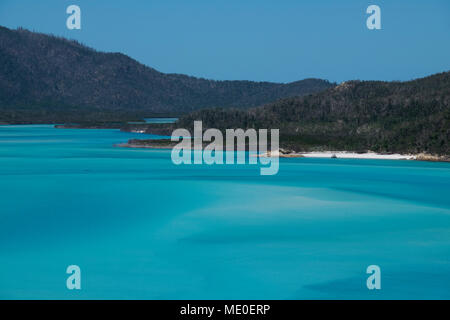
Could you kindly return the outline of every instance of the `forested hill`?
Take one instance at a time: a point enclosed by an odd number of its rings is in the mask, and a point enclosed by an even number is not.
[[[100,120],[105,118],[158,113],[180,113],[208,107],[231,107],[242,108],[256,106],[286,97],[299,96],[323,90],[334,85],[325,80],[307,79],[287,84],[244,81],[214,81],[177,74],[165,74],[144,65],[121,53],[101,53],[73,41],[20,29],[16,30],[0,27],[0,122],[35,121]]]
[[[450,72],[444,72],[424,78],[406,82],[349,81],[319,93],[302,97],[285,99],[257,108],[246,110],[230,110],[218,109],[195,112],[180,119],[177,125],[181,127],[189,127],[194,120],[203,120],[203,127],[230,128],[280,128],[281,144],[299,151],[316,149],[361,150],[370,150],[386,152],[426,152],[450,155]]]

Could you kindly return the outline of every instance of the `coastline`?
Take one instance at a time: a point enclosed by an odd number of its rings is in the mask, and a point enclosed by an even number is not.
[[[413,160],[420,161],[443,162],[450,162],[450,157],[423,153],[415,154],[385,153],[377,153],[372,151],[361,153],[349,151],[319,151],[303,152],[287,151],[281,148],[275,152],[268,152],[260,154],[252,154],[251,157],[273,157],[271,156],[282,158],[325,158],[348,159],[360,159],[383,160]],[[172,149],[179,142],[173,142],[167,139],[143,140],[133,139],[126,143],[115,144],[114,147],[149,149]]]
[[[325,158],[348,159],[368,159],[391,160],[416,160],[417,156],[413,155],[391,154],[381,154],[373,152],[362,153],[358,153],[349,151],[329,151],[297,152],[285,153],[282,151],[277,152],[267,152],[256,156],[261,157],[266,157],[277,156],[283,158]]]
[[[384,160],[413,160],[420,161],[443,162],[450,162],[450,156],[445,156],[435,155],[423,153],[415,154],[407,154],[391,153],[387,154],[372,152],[359,153],[350,151],[323,151],[301,152],[294,152],[286,153],[282,148],[277,152],[269,152],[262,154],[256,156],[261,157],[269,157],[273,154],[281,158],[320,158],[353,159],[361,159]]]
[[[303,157],[314,158],[331,158],[354,159],[371,159],[392,160],[416,160],[417,155],[407,154],[382,154],[373,152],[361,153],[357,153],[349,151],[325,151],[323,152],[310,152],[302,153]]]

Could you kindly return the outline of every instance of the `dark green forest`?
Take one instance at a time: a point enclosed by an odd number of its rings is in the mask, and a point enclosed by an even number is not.
[[[221,108],[197,111],[182,117],[176,126],[190,128],[194,120],[202,120],[204,128],[213,127],[221,129],[230,128],[280,128],[280,143],[282,147],[297,151],[320,150],[339,150],[391,152],[450,154],[450,72],[446,72],[407,82],[349,81],[319,93],[301,97],[289,98],[248,110],[226,109]]]
[[[102,122],[128,121],[159,114],[180,114],[207,107],[229,107],[244,108],[256,106],[286,97],[299,96],[323,90],[335,85],[324,80],[308,79],[286,84],[263,82],[241,81],[217,81],[191,77],[179,74],[165,74],[144,65],[121,53],[103,53],[87,47],[77,42],[53,36],[28,31],[23,29],[13,30],[0,26],[0,123],[28,123],[45,122],[49,123],[80,122]]]
[[[282,147],[297,151],[333,149],[340,150],[417,153],[421,152],[449,155],[450,121],[450,71],[419,79],[403,82],[363,81],[348,81],[338,85],[319,79],[307,79],[287,84],[244,81],[217,81],[191,77],[179,74],[165,74],[142,64],[121,53],[105,53],[94,50],[74,41],[21,29],[12,30],[0,26],[0,123],[60,123],[72,127],[115,127],[126,131],[146,129],[150,133],[169,134],[176,127],[191,128],[194,120],[202,120],[204,128],[280,128],[280,143]],[[129,125],[127,121],[138,121],[146,116],[181,116],[176,125]]]

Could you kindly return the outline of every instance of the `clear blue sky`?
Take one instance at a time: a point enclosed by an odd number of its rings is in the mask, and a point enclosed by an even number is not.
[[[180,73],[214,79],[243,79],[261,81],[287,82],[310,77],[323,78],[338,82],[351,79],[404,80],[425,76],[433,73],[450,70],[450,0],[388,0],[384,1],[334,0],[123,0],[0,0],[0,25],[12,28],[20,26],[37,31],[76,39],[98,50],[112,52],[122,52],[147,65],[166,73]],[[66,7],[71,4],[80,5],[82,12],[82,30],[69,31],[66,27]],[[382,30],[371,31],[366,28],[366,9],[371,3],[381,7]]]

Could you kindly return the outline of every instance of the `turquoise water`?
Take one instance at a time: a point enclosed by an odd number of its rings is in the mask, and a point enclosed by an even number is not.
[[[169,150],[150,150],[119,148],[112,145],[143,135],[110,130],[55,129],[50,125],[0,126],[0,299],[102,299],[365,299],[450,298],[450,164],[406,161],[339,159],[281,159],[279,175],[259,176],[259,166],[250,165],[230,166],[172,165]],[[66,267],[73,264],[80,266],[82,274],[82,290],[66,289]],[[381,268],[381,290],[368,290],[366,268],[373,263]]]
[[[130,124],[136,124],[151,123],[156,124],[169,123],[173,123],[177,121],[179,119],[177,118],[144,118],[143,121],[139,122],[131,121],[133,122],[127,122]]]
[[[179,119],[177,118],[146,118],[144,119],[146,123],[173,123],[177,121]]]

